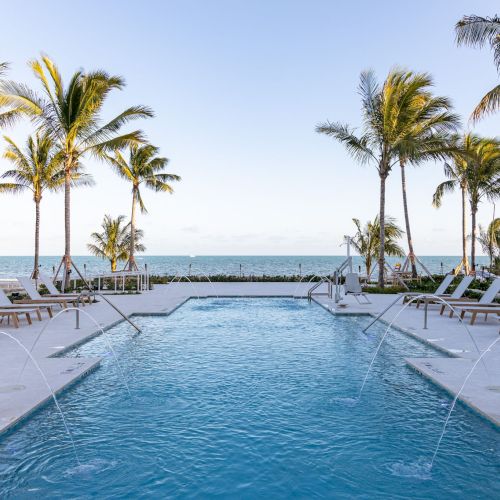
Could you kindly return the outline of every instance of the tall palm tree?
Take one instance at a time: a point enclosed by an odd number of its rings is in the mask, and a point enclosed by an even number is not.
[[[118,261],[127,261],[129,257],[130,245],[130,223],[125,224],[125,216],[121,215],[114,219],[109,215],[105,215],[101,226],[103,231],[91,233],[91,237],[94,242],[86,245],[91,254],[101,258],[109,260],[112,272],[116,272]],[[135,239],[134,248],[135,252],[141,252],[145,251],[145,246],[140,241],[143,237],[143,231],[137,228],[135,230]]]
[[[480,48],[488,44],[493,51],[494,57],[494,62],[498,70],[500,70],[500,18],[496,15],[492,17],[484,17],[473,15],[468,16],[464,16],[455,26],[457,44]],[[471,117],[473,121],[477,121],[486,115],[500,109],[500,85],[497,85],[484,96],[474,110]]]
[[[481,246],[483,251],[488,255],[490,262],[490,269],[493,269],[493,264],[495,260],[500,254],[500,218],[494,218],[487,228],[483,228],[479,224],[479,235],[477,239]]]
[[[480,137],[469,133],[464,138],[462,144],[462,152],[456,153],[453,166],[445,164],[445,174],[450,179],[439,185],[434,194],[434,205],[439,207],[443,193],[453,191],[457,186],[461,189],[463,198],[466,193],[470,205],[471,221],[471,266],[474,271],[476,263],[477,214],[480,203],[485,199],[493,201],[500,196],[500,142],[494,139]],[[465,222],[463,222],[463,248],[465,248]],[[464,205],[462,209],[464,219]]]
[[[106,153],[144,141],[143,135],[140,130],[118,135],[122,126],[135,119],[154,116],[149,108],[142,106],[129,107],[109,121],[103,124],[100,116],[105,102],[111,91],[123,89],[125,83],[121,77],[112,76],[101,70],[90,72],[78,71],[73,74],[66,87],[55,63],[45,55],[39,60],[30,61],[30,66],[35,76],[41,84],[42,92],[38,94],[27,86],[11,81],[0,82],[0,108],[5,110],[0,116],[0,123],[3,116],[28,116],[36,126],[48,132],[63,155],[65,201],[64,217],[65,221],[65,249],[62,263],[64,270],[63,289],[68,287],[72,264],[71,253],[70,216],[72,172],[80,167],[83,157],[89,154],[99,158],[107,158]]]
[[[128,163],[119,150],[115,152],[114,156],[108,156],[108,160],[120,176],[132,184],[132,202],[130,228],[130,246],[128,264],[128,270],[137,270],[137,266],[134,255],[136,234],[136,205],[138,204],[142,213],[148,213],[142,199],[140,188],[142,184],[155,191],[160,192],[173,193],[173,189],[169,182],[181,180],[180,176],[174,174],[166,173],[164,170],[168,162],[167,158],[157,156],[160,149],[150,144],[140,145],[130,145]]]
[[[452,192],[459,187],[461,194],[462,232],[462,260],[460,266],[464,268],[465,274],[469,274],[470,270],[467,247],[467,210],[468,188],[467,169],[469,156],[472,152],[473,135],[467,134],[464,137],[454,136],[451,141],[456,151],[450,152],[450,162],[445,162],[444,167],[444,173],[448,180],[443,182],[438,185],[434,194],[432,203],[435,208],[440,208],[444,194]]]
[[[473,270],[475,270],[476,244],[477,232],[476,221],[479,205],[483,199],[494,201],[500,196],[500,142],[494,139],[484,138],[479,140],[475,148],[473,159],[469,164],[467,171],[469,199],[471,214],[471,263]]]
[[[378,258],[380,233],[380,227],[379,218],[377,215],[373,221],[368,221],[363,227],[358,219],[352,219],[356,227],[356,233],[354,237],[351,241],[355,249],[363,259],[365,264],[367,277],[371,276],[373,263]],[[387,255],[400,257],[404,256],[404,252],[402,248],[397,242],[404,233],[396,223],[394,218],[387,216],[384,227],[385,233],[385,250]]]
[[[416,85],[423,77],[412,72],[395,69],[390,72],[382,85],[378,84],[372,71],[362,72],[358,90],[362,99],[363,126],[361,135],[357,135],[354,129],[344,124],[327,122],[317,126],[316,131],[330,136],[344,144],[350,154],[362,164],[373,163],[377,169],[380,181],[379,217],[380,222],[380,248],[378,253],[379,265],[378,285],[384,287],[385,249],[385,199],[386,181],[393,167],[401,157],[410,159],[416,150],[415,142],[411,136],[408,124],[415,119],[417,109],[422,110],[422,97],[417,90],[420,86]],[[429,110],[424,105],[424,114]]]
[[[450,101],[445,97],[433,96],[430,89],[433,85],[431,76],[424,73],[410,75],[406,81],[408,89],[405,93],[406,104],[404,111],[404,115],[401,119],[402,123],[401,132],[403,139],[399,141],[398,150],[400,167],[405,225],[408,247],[408,256],[410,263],[413,277],[417,278],[417,271],[410,222],[407,197],[406,178],[405,168],[407,164],[418,165],[428,160],[442,159],[450,150],[449,134],[459,126],[459,119],[457,115],[450,112],[452,106]]]
[[[45,191],[56,191],[62,189],[65,179],[65,174],[62,155],[57,152],[54,143],[48,134],[38,134],[28,137],[24,150],[18,147],[14,141],[8,137],[4,137],[8,144],[4,157],[12,163],[14,168],[3,173],[1,178],[10,180],[0,184],[0,192],[16,194],[31,190],[35,206],[35,241],[34,264],[32,276],[35,280],[38,276],[40,241],[40,204]],[[91,178],[75,169],[72,173],[71,181],[73,185],[91,185]]]

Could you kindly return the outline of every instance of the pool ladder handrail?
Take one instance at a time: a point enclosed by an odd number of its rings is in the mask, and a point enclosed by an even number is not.
[[[128,322],[138,333],[142,332],[140,328],[122,311],[113,303],[106,297],[101,293],[94,290],[84,290],[79,294],[77,298],[76,321],[76,329],[80,329],[80,323],[79,306],[83,297],[92,297],[98,296],[102,298],[106,302]]]
[[[330,298],[332,298],[333,283],[328,276],[324,276],[310,288],[307,295],[309,301],[313,300],[312,299],[313,292],[324,283],[327,282],[327,286],[328,288],[326,293],[316,293],[316,295],[326,295]]]
[[[340,280],[342,276],[343,271],[347,268],[352,272],[352,257],[350,256],[334,271],[335,287],[335,303],[339,302],[341,298],[340,287],[341,287]]]

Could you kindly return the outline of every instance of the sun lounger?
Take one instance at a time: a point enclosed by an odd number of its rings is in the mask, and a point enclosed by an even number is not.
[[[455,277],[453,274],[447,274],[443,279],[442,281],[433,294],[439,296],[445,296],[445,293]],[[409,298],[414,297],[414,294],[412,294],[404,297],[404,303],[407,302]],[[418,299],[416,303],[418,309],[420,302],[424,300],[422,299]]]
[[[471,299],[465,298],[453,301],[452,306],[455,309],[459,309],[461,310],[468,307],[476,308],[496,307],[500,307],[500,304],[493,302],[496,296],[500,290],[500,278],[496,278],[478,301],[475,301]],[[444,307],[450,307],[450,317],[453,317],[454,311],[449,305]],[[444,311],[444,308],[441,309]]]
[[[34,305],[39,304],[59,304],[62,308],[67,308],[68,304],[72,304],[76,307],[78,306],[76,298],[45,298],[39,294],[32,282],[31,278],[25,277],[18,277],[17,280],[27,293],[30,299],[14,300],[14,304],[30,304]]]
[[[24,309],[34,309],[34,307],[29,305],[23,306],[19,304],[13,304],[9,299],[2,288],[0,288],[0,310],[8,310],[15,309],[19,310]],[[54,304],[48,304],[37,304],[35,309],[43,309],[47,311],[49,317],[53,317],[52,308]]]
[[[35,313],[41,322],[40,310],[35,308],[29,309],[20,308],[18,309],[0,309],[0,318],[7,317],[9,321],[12,319],[12,322],[15,328],[19,328],[19,315],[24,315],[29,325],[33,324],[31,318],[31,313]]]
[[[46,287],[50,294],[43,296],[47,297],[58,298],[63,298],[76,299],[79,297],[82,304],[83,305],[85,301],[91,302],[91,297],[86,295],[84,296],[79,294],[71,293],[61,293],[55,286],[51,279],[46,275],[42,273],[39,273],[38,280]]]
[[[478,314],[485,314],[485,322],[487,319],[488,314],[495,314],[500,317],[500,303],[495,306],[478,306],[477,304],[475,305],[464,306],[466,307],[461,306],[458,308],[460,311],[460,317],[462,320],[467,312],[471,313],[471,319],[470,324],[473,325],[475,321]]]
[[[362,291],[361,285],[359,281],[359,277],[357,273],[347,273],[345,278],[344,289],[346,295],[353,295],[359,304],[372,304],[368,297],[367,294]],[[363,297],[366,302],[361,302],[358,297]]]
[[[469,286],[475,278],[474,276],[465,276],[461,281],[454,291],[450,296],[440,296],[447,302],[456,303],[454,302],[467,300],[469,302],[478,302],[474,299],[467,299],[463,297],[464,294]],[[443,314],[447,304],[441,302],[441,309],[440,314]]]

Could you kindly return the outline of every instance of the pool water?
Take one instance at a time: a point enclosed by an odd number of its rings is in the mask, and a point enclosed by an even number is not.
[[[385,327],[375,325],[368,336],[361,331],[370,319],[366,316],[334,317],[318,305],[299,299],[213,299],[191,300],[170,316],[136,317],[144,333],[137,335],[124,323],[107,332],[131,392],[131,398],[103,335],[72,351],[71,356],[104,356],[101,368],[64,393],[59,400],[72,430],[81,464],[77,463],[55,406],[47,405],[14,431],[0,439],[0,498],[169,498],[289,498],[494,498],[500,489],[500,446],[498,429],[460,404],[455,409],[432,472],[428,467],[452,398],[406,366],[404,358],[443,355],[395,330],[390,332],[379,354],[360,400],[354,402],[371,358]]]

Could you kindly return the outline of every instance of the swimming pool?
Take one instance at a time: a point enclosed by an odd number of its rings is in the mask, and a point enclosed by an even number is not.
[[[492,425],[460,405],[455,409],[432,473],[427,468],[452,399],[405,365],[404,357],[443,356],[431,348],[393,330],[380,351],[359,403],[353,403],[384,326],[375,327],[368,336],[360,332],[369,319],[363,316],[335,317],[316,304],[286,298],[264,299],[192,299],[170,316],[137,317],[143,333],[135,336],[127,324],[121,324],[108,332],[133,397],[129,396],[103,336],[94,339],[70,353],[76,356],[104,355],[102,367],[59,397],[74,436],[81,464],[77,464],[60,419],[52,404],[45,407],[8,435],[0,437],[0,497],[25,498],[213,497],[240,498],[329,497],[408,498],[494,497],[499,487],[499,433]]]

